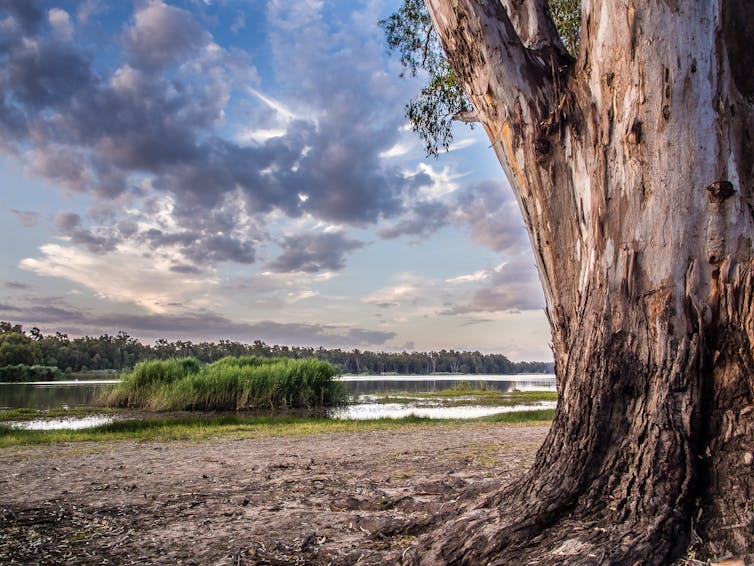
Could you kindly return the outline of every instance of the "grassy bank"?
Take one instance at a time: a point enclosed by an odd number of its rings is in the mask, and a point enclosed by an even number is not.
[[[121,382],[104,400],[104,405],[112,407],[134,407],[152,411],[181,410],[218,410],[310,408],[336,405],[346,400],[346,392],[342,384],[333,380],[338,370],[331,364],[314,359],[298,360],[283,358],[261,358],[252,356],[226,358],[208,365],[203,365],[193,358],[143,362],[122,376]]]
[[[0,447],[53,444],[62,442],[135,440],[141,441],[202,440],[219,437],[254,438],[277,436],[299,436],[313,434],[390,429],[411,426],[441,426],[445,425],[462,426],[483,422],[516,425],[548,425],[553,417],[553,410],[540,410],[514,413],[505,413],[472,420],[446,420],[421,418],[412,416],[400,419],[348,420],[280,416],[266,417],[247,417],[228,415],[208,417],[198,416],[122,420],[88,429],[39,431],[19,430],[6,425],[0,425]]]
[[[487,387],[485,383],[473,384],[466,382],[462,382],[452,387],[439,391],[414,393],[397,391],[374,396],[376,401],[386,403],[412,404],[418,401],[429,400],[448,407],[464,405],[471,401],[479,405],[508,407],[516,405],[533,405],[541,402],[557,400],[557,391],[501,391]]]

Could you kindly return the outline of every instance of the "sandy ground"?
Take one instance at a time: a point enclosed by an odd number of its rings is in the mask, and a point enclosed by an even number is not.
[[[419,527],[465,491],[493,478],[508,482],[527,469],[546,433],[547,427],[476,424],[449,426],[409,427],[393,430],[255,439],[217,439],[199,442],[144,442],[74,443],[45,447],[13,448],[0,451],[0,564],[383,564],[393,562],[421,531]]]

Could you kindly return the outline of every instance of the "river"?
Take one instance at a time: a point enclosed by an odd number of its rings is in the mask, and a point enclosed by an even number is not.
[[[536,374],[502,375],[455,374],[453,375],[348,375],[340,377],[353,397],[400,391],[414,393],[437,391],[453,387],[462,382],[468,383],[474,388],[484,388],[502,391],[555,391],[554,375]],[[0,408],[31,408],[44,410],[67,407],[80,407],[91,406],[100,395],[117,384],[118,380],[77,380],[75,381],[62,381],[23,383],[0,383]]]
[[[555,401],[547,401],[531,404],[497,406],[476,404],[474,398],[458,398],[451,406],[434,398],[421,398],[421,394],[452,388],[464,383],[471,389],[497,390],[502,392],[513,391],[555,391],[555,375],[530,374],[506,375],[455,374],[422,376],[414,375],[349,375],[338,377],[348,389],[351,399],[350,405],[329,410],[330,418],[348,419],[399,418],[410,415],[431,418],[475,418],[496,413],[549,408],[554,408]],[[104,393],[117,384],[118,380],[83,380],[69,381],[21,383],[0,383],[0,409],[27,408],[43,410],[93,406]],[[18,424],[26,428],[80,428],[102,424],[97,416],[65,418],[61,420],[42,419]],[[382,395],[401,392],[417,397],[407,402],[398,403],[379,399]],[[109,421],[113,417],[102,417]]]

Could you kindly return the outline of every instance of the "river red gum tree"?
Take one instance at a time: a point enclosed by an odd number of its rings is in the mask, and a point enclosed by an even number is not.
[[[584,0],[579,52],[575,62],[566,53],[550,18],[546,0],[425,0],[451,66],[472,103],[513,188],[530,235],[546,299],[560,398],[553,426],[525,479],[467,507],[465,513],[424,537],[406,559],[425,563],[508,564],[539,556],[546,563],[668,563],[689,549],[708,557],[730,553],[751,558],[754,551],[754,364],[754,271],[752,261],[754,130],[754,48],[754,3],[743,0],[620,0]]]

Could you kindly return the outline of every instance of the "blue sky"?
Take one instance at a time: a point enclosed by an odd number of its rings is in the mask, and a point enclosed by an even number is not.
[[[475,349],[503,353],[517,360],[551,359],[544,303],[517,205],[481,129],[459,126],[452,149],[435,160],[424,156],[422,143],[407,127],[403,105],[421,89],[421,81],[399,79],[400,66],[386,54],[378,21],[396,8],[398,2],[357,1],[207,0],[124,2],[0,0],[0,236],[2,240],[0,319],[75,335],[126,332],[143,340],[167,339],[264,341],[269,343],[383,350]]]

